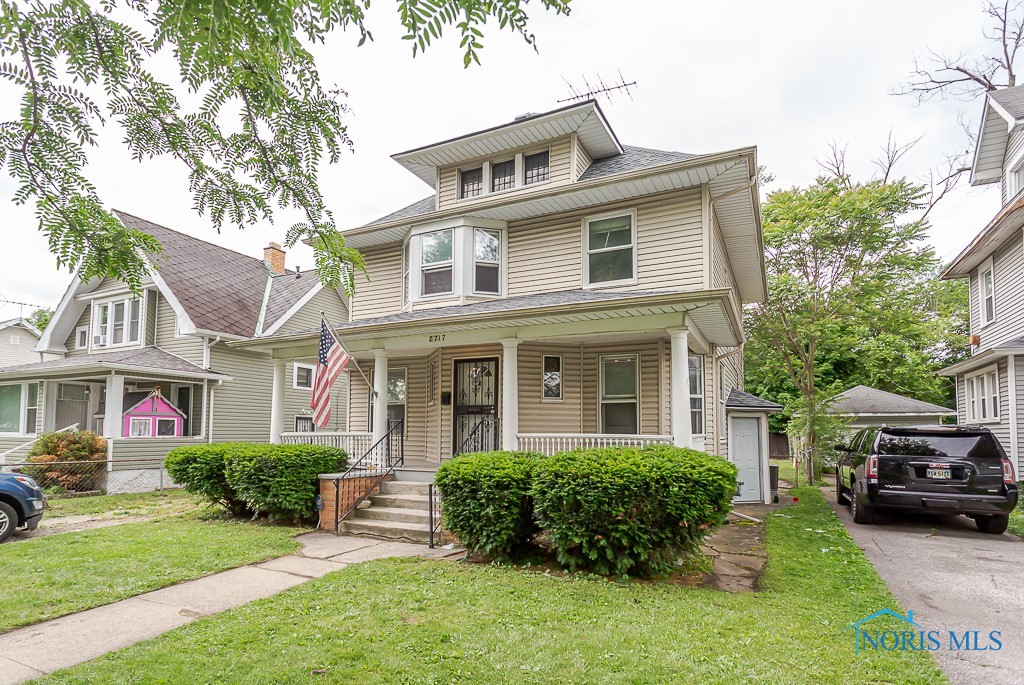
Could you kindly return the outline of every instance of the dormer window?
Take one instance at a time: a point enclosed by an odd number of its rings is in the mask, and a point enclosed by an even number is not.
[[[452,228],[423,234],[420,238],[421,274],[420,293],[425,296],[451,293],[453,284],[453,233]]]
[[[515,158],[507,161],[497,163],[492,165],[492,192],[497,192],[514,188],[516,172],[515,165]]]
[[[126,297],[94,304],[93,314],[95,335],[93,337],[93,347],[98,349],[139,343],[140,338],[141,302],[140,298]]]
[[[549,180],[549,151],[546,150],[541,152],[524,156],[524,184],[528,185]]]
[[[471,169],[461,171],[459,175],[460,181],[460,198],[465,198],[474,197],[482,194],[483,190],[483,166]]]

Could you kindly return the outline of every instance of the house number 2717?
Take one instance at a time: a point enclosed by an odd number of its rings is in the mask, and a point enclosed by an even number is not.
[[[441,342],[445,340],[445,334],[430,334],[428,337],[428,341],[431,343]]]

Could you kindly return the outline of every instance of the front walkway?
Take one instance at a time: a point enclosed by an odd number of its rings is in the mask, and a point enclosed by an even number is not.
[[[356,563],[389,557],[414,556],[441,558],[464,553],[447,549],[429,549],[424,545],[348,536],[337,537],[326,533],[311,533],[299,537],[303,547],[299,552],[249,566],[244,566],[56,619],[28,626],[0,635],[0,685],[19,683],[94,659],[105,654],[157,636],[200,618],[279,593],[304,582]]]

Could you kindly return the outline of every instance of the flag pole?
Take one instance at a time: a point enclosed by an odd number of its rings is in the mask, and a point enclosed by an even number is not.
[[[350,360],[355,366],[375,397],[378,394],[369,379],[359,365],[356,359],[344,346],[334,332],[332,324],[327,317],[325,311],[321,310],[322,322],[326,325],[329,332],[334,340],[345,353],[349,356]]]

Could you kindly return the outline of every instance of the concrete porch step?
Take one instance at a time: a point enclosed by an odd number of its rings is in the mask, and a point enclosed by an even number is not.
[[[382,494],[391,495],[416,495],[426,497],[428,496],[429,483],[416,481],[386,481],[381,484],[379,492]]]
[[[371,506],[376,507],[412,509],[427,511],[429,505],[427,495],[395,494],[382,494],[370,496]]]
[[[393,473],[394,481],[409,482],[429,483],[433,482],[436,474],[436,467],[432,468],[422,467],[398,467]]]
[[[429,512],[425,509],[398,508],[374,506],[363,509],[357,509],[353,514],[353,519],[385,521],[426,524],[429,522]]]
[[[382,521],[360,518],[354,518],[341,522],[341,530],[350,534],[373,536],[392,539],[402,539],[417,542],[429,542],[429,526],[425,523],[414,523],[394,521]]]

